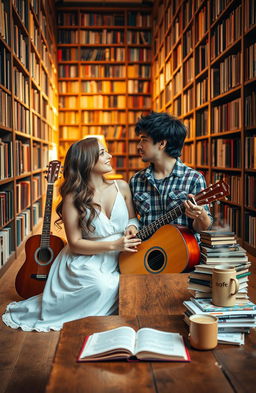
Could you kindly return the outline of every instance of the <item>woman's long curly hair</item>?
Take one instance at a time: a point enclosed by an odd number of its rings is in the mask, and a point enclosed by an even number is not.
[[[82,229],[82,223],[86,215],[86,211],[88,208],[90,212],[89,217],[85,223],[87,230],[93,232],[94,228],[92,222],[97,213],[95,207],[97,206],[100,210],[100,206],[92,202],[94,192],[94,188],[89,185],[89,181],[92,169],[98,160],[99,156],[99,146],[97,138],[91,138],[84,139],[73,144],[69,149],[66,155],[63,174],[64,180],[60,188],[61,201],[58,205],[56,211],[59,217],[54,223],[59,227],[61,222],[63,222],[62,210],[63,206],[63,201],[68,194],[72,194],[73,198],[74,204],[79,214],[79,224]]]

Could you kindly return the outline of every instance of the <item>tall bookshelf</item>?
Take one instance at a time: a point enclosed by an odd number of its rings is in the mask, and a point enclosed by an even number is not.
[[[232,195],[226,200],[213,206],[213,213],[217,224],[227,224],[237,235],[242,245],[252,254],[256,255],[256,121],[255,113],[256,97],[256,3],[248,0],[171,0],[159,0],[154,2],[153,63],[153,109],[159,111],[167,111],[177,116],[186,124],[188,131],[183,154],[183,161],[190,166],[199,170],[204,174],[208,183],[212,183],[223,177],[230,185]]]
[[[45,0],[0,0],[0,136],[0,257],[1,273],[6,269],[2,269],[17,256],[24,244],[27,237],[37,229],[42,216],[42,210],[46,188],[44,173],[49,160],[57,157],[58,133],[58,103],[56,53],[56,43],[54,27],[54,10],[52,2]]]
[[[57,4],[57,29],[59,85],[59,130],[60,134],[59,153],[61,160],[65,155],[67,150],[72,143],[89,135],[100,134],[105,136],[109,151],[113,156],[112,163],[116,173],[122,175],[125,180],[129,178],[143,165],[137,153],[136,146],[138,142],[134,130],[134,126],[141,113],[147,113],[151,108],[151,44],[152,38],[151,25],[151,8],[145,6],[116,8],[103,6],[99,7],[79,7]]]

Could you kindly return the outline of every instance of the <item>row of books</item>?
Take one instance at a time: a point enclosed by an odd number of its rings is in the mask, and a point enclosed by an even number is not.
[[[95,65],[91,65],[87,64],[89,65],[81,65],[80,70],[82,79],[84,77],[90,78],[88,77],[103,78],[124,78],[126,77],[126,73],[125,66],[123,65],[113,65],[107,64]],[[61,66],[60,64],[59,69]]]
[[[2,267],[7,261],[11,254],[11,232],[11,228],[9,227],[4,227],[0,232],[0,267]]]
[[[16,218],[16,244],[18,247],[21,243],[25,238],[25,237],[29,235],[31,231],[31,211],[30,209],[26,209],[26,210],[19,214]]]
[[[245,80],[250,80],[255,78],[256,76],[255,61],[256,63],[256,42],[254,42],[246,48],[245,49],[245,63],[244,61],[245,67]]]
[[[11,227],[7,226],[0,230],[0,268],[6,263],[12,252],[14,250],[13,246],[13,235]],[[16,226],[17,245],[19,245],[24,238],[29,235],[31,229],[30,218],[31,216],[30,209],[26,209],[25,211],[19,214],[16,218],[17,228]],[[35,202],[32,207],[33,209],[33,225],[35,225],[39,222],[40,214],[40,202]],[[0,202],[1,204],[1,197]]]
[[[129,78],[150,78],[150,66],[138,64],[134,65],[128,65],[126,74],[125,70],[125,66],[121,65],[114,65],[106,64],[104,65],[81,65],[80,68],[81,78],[92,78],[90,77],[99,78],[126,78],[126,76]],[[73,78],[78,77],[78,65],[63,64],[59,64],[58,69],[60,78]],[[182,82],[182,77],[180,81]]]
[[[201,260],[199,265],[195,266],[194,271],[189,273],[188,286],[192,296],[189,300],[184,302],[186,309],[184,316],[185,322],[189,324],[189,316],[195,314],[206,314],[215,315],[218,319],[218,337],[220,342],[238,344],[244,344],[244,333],[249,333],[250,328],[256,327],[256,305],[249,300],[248,293],[248,284],[250,273],[249,269],[251,265],[245,250],[237,243],[236,237],[234,232],[227,230],[211,230],[200,232],[201,244]],[[219,266],[235,268],[236,273],[236,277],[239,283],[239,290],[236,296],[236,304],[231,307],[220,307],[212,304],[212,295],[211,286],[212,274],[215,267]]]
[[[196,84],[196,106],[199,106],[208,101],[208,81],[207,79],[203,79],[203,80]],[[191,108],[192,109],[193,109],[192,105]],[[193,100],[192,101],[193,103]]]
[[[125,12],[114,12],[106,13],[105,11],[100,13],[98,12],[81,12],[80,16],[80,20],[78,23],[78,17],[77,12],[68,12],[58,11],[57,18],[57,24],[60,26],[75,26],[79,25],[82,27],[99,26],[97,27],[110,26],[125,26]],[[127,15],[127,22],[128,26],[151,27],[151,14],[148,12],[133,11],[129,11]]]
[[[31,165],[30,148],[30,144],[28,143],[24,143],[20,140],[16,140],[15,142],[16,160],[16,174],[17,176],[23,173],[30,171]]]
[[[13,176],[13,163],[12,156],[13,158],[12,149],[12,141],[4,140],[0,139],[0,180]]]
[[[0,36],[7,42],[8,46],[10,42],[10,37],[9,22],[8,13],[9,15],[8,7],[7,3],[6,3],[2,1],[0,3]]]
[[[30,113],[28,109],[19,102],[15,100],[14,99],[13,110],[13,128],[18,131],[28,134],[30,133],[29,120],[29,115]],[[9,105],[8,108],[11,108],[11,105]]]
[[[189,83],[193,81],[194,77],[194,64],[193,57],[189,57],[189,58],[183,65],[183,75],[184,87]]]
[[[211,86],[213,87],[212,92],[212,98],[219,95],[224,93],[237,86],[241,83],[241,52],[228,56],[221,62],[219,63],[218,67],[211,68]]]
[[[126,93],[126,82],[124,81],[116,81],[104,80],[100,80],[98,81],[81,81],[81,88],[80,92],[83,93],[102,93],[106,94],[113,93],[120,93],[118,94]]]
[[[245,167],[248,168],[252,169],[256,169],[256,137],[255,135],[253,136],[249,136],[245,138]]]
[[[245,126],[248,127],[255,127],[256,125],[256,114],[253,108],[255,108],[256,104],[256,88],[254,87],[253,89],[253,86],[250,90],[250,94],[248,94],[245,98]],[[255,63],[256,65],[256,61],[255,59]]]
[[[11,110],[10,112],[11,104],[11,96],[3,90],[0,87],[0,127],[2,124],[2,126],[10,128],[11,126]]]
[[[24,33],[18,26],[19,25],[14,24],[13,28],[14,32],[13,37],[13,48],[15,53],[21,62],[25,67],[27,70],[28,68],[28,40]]]
[[[245,175],[245,179],[246,189],[247,190],[245,194],[245,203],[247,207],[252,208],[254,209],[256,205],[256,177],[252,175]]]
[[[237,98],[237,99],[227,102],[221,105],[215,105],[212,110],[212,123],[211,127],[213,133],[217,133],[239,129],[241,126],[241,98]]]
[[[126,152],[126,146],[125,142],[116,141],[114,142],[108,142],[108,149],[109,153],[113,155],[117,154],[121,154]]]
[[[80,55],[80,61],[107,61],[120,62],[125,61],[125,48],[109,47],[105,48],[101,48],[97,47],[98,48],[81,48]]]
[[[208,131],[208,109],[196,112],[196,136],[202,136],[207,135]],[[193,130],[193,127],[192,128]]]
[[[219,167],[240,168],[241,164],[241,142],[239,138],[225,139],[219,138],[213,140],[212,147],[212,165]]]
[[[81,113],[81,119],[82,123],[86,124],[89,123],[99,123],[103,124],[104,123],[114,124],[118,123],[125,124],[126,122],[126,113],[121,111],[111,110],[113,111],[93,111],[95,110],[88,111],[84,111],[84,109]]]
[[[112,126],[82,126],[82,134],[84,135],[88,134],[91,135],[99,134],[100,135],[104,135],[106,139],[110,138],[117,138],[115,139],[125,138],[126,129],[125,126],[121,125],[114,125]]]
[[[249,212],[245,212],[245,241],[253,247],[256,247],[256,218],[255,214]]]
[[[13,217],[13,211],[14,213],[13,204],[13,191],[11,190],[3,190],[5,191],[0,191],[0,227],[2,227],[8,223]]]
[[[223,179],[229,185],[230,189],[230,195],[226,197],[233,202],[232,203],[242,204],[243,189],[241,185],[242,184],[242,180],[241,175],[232,175],[225,173],[224,175],[223,172],[214,171],[212,179],[213,179],[213,183],[217,182],[219,180]],[[246,188],[246,194],[249,192],[250,188],[248,188],[250,187]]]
[[[212,47],[211,56],[211,60],[218,56],[230,45],[234,42],[241,37],[242,31],[242,8],[240,4],[238,7],[231,11],[229,15],[217,25],[213,32],[211,36],[211,49]]]
[[[1,84],[7,88],[9,91],[11,87],[10,73],[9,71],[11,67],[11,59],[9,51],[7,50],[3,44],[0,44],[0,62],[1,66],[0,71],[0,84]],[[1,27],[0,29],[1,31]]]

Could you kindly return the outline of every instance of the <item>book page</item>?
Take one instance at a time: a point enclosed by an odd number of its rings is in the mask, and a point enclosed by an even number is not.
[[[183,358],[186,358],[186,352],[182,336],[178,333],[174,333],[161,331],[154,329],[146,328],[142,328],[137,333],[137,338],[135,348],[135,354],[140,352],[144,352],[157,353],[169,356],[175,356]]]
[[[132,354],[134,349],[135,343],[136,332],[132,328],[124,326],[126,327],[122,327],[98,333],[94,333],[94,334],[90,336],[81,354],[80,353],[80,358],[108,352],[120,348],[129,350]]]

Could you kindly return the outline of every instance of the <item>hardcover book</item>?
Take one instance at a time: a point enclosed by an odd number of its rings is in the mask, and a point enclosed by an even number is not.
[[[130,360],[161,361],[190,361],[190,357],[184,343],[183,338],[179,333],[167,332],[149,328],[141,328],[136,332],[133,328],[126,326],[125,326],[93,334],[89,336],[85,337],[85,339],[77,360],[79,362],[115,360]]]

